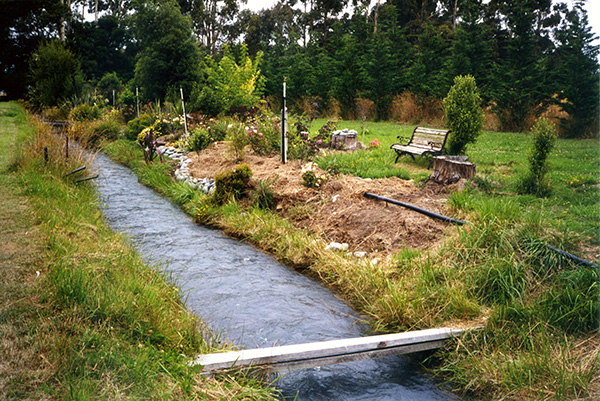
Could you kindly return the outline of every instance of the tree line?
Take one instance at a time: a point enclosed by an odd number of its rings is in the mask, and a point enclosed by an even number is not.
[[[245,9],[242,1],[226,0],[3,0],[3,11],[0,16],[0,88],[13,97],[29,97],[44,106],[82,96],[86,87],[94,88],[109,75],[125,102],[139,86],[144,101],[174,99],[181,87],[189,100],[190,109],[215,114],[226,111],[230,105],[243,106],[261,96],[276,99],[280,97],[283,78],[287,77],[288,97],[292,106],[308,99],[317,101],[323,108],[336,103],[342,118],[353,118],[360,114],[358,98],[373,101],[376,119],[388,120],[393,99],[403,93],[411,93],[419,104],[425,104],[446,95],[456,75],[470,75],[475,78],[483,101],[498,117],[503,130],[520,131],[528,129],[527,122],[555,104],[569,115],[561,123],[562,135],[574,137],[592,136],[598,133],[599,93],[598,46],[593,45],[594,38],[582,0],[567,3],[548,0],[341,0],[281,0],[272,7],[255,12]],[[64,94],[55,91],[49,97],[38,84],[42,77],[56,69],[40,73],[40,46],[53,41],[61,42],[70,61],[68,72],[73,79],[58,78],[55,83],[71,82]],[[240,77],[252,80],[253,97],[245,93],[226,102],[224,93],[233,81],[240,87],[247,84]],[[237,74],[237,81],[222,80],[222,74]]]

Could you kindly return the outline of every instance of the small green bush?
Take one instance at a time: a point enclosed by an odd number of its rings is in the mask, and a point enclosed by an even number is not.
[[[127,123],[127,128],[125,134],[126,138],[130,140],[135,141],[140,133],[143,129],[150,126],[154,124],[155,120],[150,115],[146,114],[142,114],[139,118],[135,118]]]
[[[240,199],[247,196],[247,190],[252,173],[250,167],[246,164],[242,164],[231,170],[218,174],[215,178],[215,190],[213,196],[213,198],[217,204],[224,204],[233,199]]]
[[[209,129],[211,134],[215,141],[221,141],[225,139],[228,131],[228,126],[233,122],[229,119],[225,118],[225,119],[210,121],[209,124]]]
[[[190,132],[189,150],[199,152],[207,148],[211,143],[213,138],[211,137],[210,133],[207,129],[203,128],[197,128]]]
[[[273,185],[278,178],[276,177],[272,179],[260,180],[257,181],[255,190],[252,196],[252,200],[254,205],[261,209],[273,210],[275,203],[275,195],[272,188]]]
[[[546,196],[550,193],[550,188],[548,183],[543,180],[549,169],[549,165],[547,159],[551,152],[554,146],[556,138],[556,129],[546,118],[538,119],[532,129],[533,135],[533,145],[530,151],[528,159],[529,163],[529,170],[523,178],[517,183],[519,192],[527,193],[539,196]]]
[[[96,144],[103,140],[112,141],[118,140],[122,133],[123,122],[122,117],[119,112],[115,110],[110,113],[105,115],[102,119],[97,120],[91,123],[88,127],[89,130],[87,138],[90,143]]]
[[[476,141],[481,132],[483,126],[484,114],[481,106],[482,102],[476,84],[475,80],[471,75],[455,77],[454,84],[443,101],[446,119],[451,132],[448,138],[447,147],[448,153],[454,155],[463,154],[468,144]]]
[[[96,120],[101,117],[101,110],[99,107],[85,103],[83,103],[73,108],[70,113],[70,119],[74,121],[79,121],[79,122]]]
[[[245,156],[245,148],[249,143],[249,135],[243,123],[233,123],[229,128],[228,133],[226,139],[228,142],[228,149],[232,156],[234,157],[235,161],[242,161]]]

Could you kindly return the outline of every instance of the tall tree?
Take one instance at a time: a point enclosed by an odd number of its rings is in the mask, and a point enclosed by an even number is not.
[[[182,87],[186,93],[191,93],[192,89],[200,79],[200,52],[197,44],[193,36],[189,19],[183,16],[178,5],[175,0],[143,0],[136,5],[136,13],[133,20],[136,38],[140,48],[135,68],[135,82],[144,89],[143,93],[146,100],[164,99],[166,94]]]
[[[246,3],[246,0],[180,0],[180,3],[184,4],[183,9],[184,13],[190,16],[192,20],[194,33],[198,41],[207,49],[210,54],[216,54],[220,46],[232,38],[231,32],[234,31],[234,23],[240,9],[239,7],[240,3]]]
[[[71,98],[80,94],[83,83],[83,77],[81,73],[79,60],[63,43],[56,40],[41,44],[37,51],[33,54],[30,64],[30,80],[31,84],[29,98],[33,105],[39,108],[58,106]]]
[[[135,62],[135,45],[132,40],[130,31],[125,24],[112,15],[105,15],[96,22],[74,22],[69,37],[72,48],[80,57],[82,68],[88,79],[97,80],[107,73],[116,72],[121,79],[128,81],[133,77]]]
[[[30,57],[42,41],[57,35],[59,31],[60,21],[70,15],[70,11],[61,0],[1,0],[0,5],[0,90],[4,90],[10,98],[24,97],[27,90],[27,75],[29,70],[28,65]]]
[[[514,131],[524,131],[528,129],[527,123],[530,116],[538,116],[552,96],[547,67],[547,54],[544,50],[543,32],[537,22],[539,17],[545,13],[545,9],[541,10],[538,8],[547,6],[546,1],[532,0],[505,0],[496,2],[499,9],[507,13],[505,22],[507,29],[503,45],[500,50],[499,57],[493,71],[493,97],[496,103],[495,111],[501,122],[503,129]]]
[[[494,55],[494,43],[492,35],[492,31],[488,24],[484,23],[483,16],[484,5],[482,0],[470,1],[462,5],[462,21],[457,25],[451,47],[449,63],[450,76],[471,75],[478,81],[478,86],[485,101],[489,101],[490,97],[487,93],[490,84],[491,76],[491,68]]]
[[[561,135],[568,137],[591,137],[599,132],[599,111],[600,98],[598,82],[600,77],[598,60],[599,48],[592,43],[596,38],[591,31],[586,12],[583,6],[583,1],[577,1],[571,11],[564,6],[558,5],[565,14],[564,22],[554,31],[558,46],[555,53],[555,60],[557,64],[555,80],[557,84],[556,92],[560,95],[560,106],[569,114],[569,118],[563,121],[561,125]]]

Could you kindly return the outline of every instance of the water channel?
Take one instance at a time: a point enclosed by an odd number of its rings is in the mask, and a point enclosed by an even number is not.
[[[148,262],[161,264],[169,272],[185,297],[187,307],[208,323],[212,330],[221,334],[221,338],[246,348],[282,345],[355,337],[362,335],[366,329],[359,317],[348,305],[319,283],[281,264],[268,255],[247,244],[227,237],[219,231],[198,226],[176,206],[150,189],[138,183],[137,177],[128,169],[99,154],[95,162],[100,178],[96,181],[104,207],[105,218],[111,227],[130,236],[133,244]],[[276,383],[286,399],[311,400],[456,400],[453,395],[438,388],[434,382],[420,371],[417,363],[407,355],[382,358],[285,373]]]

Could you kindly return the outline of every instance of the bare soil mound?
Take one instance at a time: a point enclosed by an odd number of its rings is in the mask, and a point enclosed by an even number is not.
[[[448,224],[396,205],[365,198],[363,193],[368,192],[409,203],[443,215],[447,192],[444,187],[429,185],[421,189],[412,182],[397,178],[375,179],[365,179],[349,176],[328,176],[328,181],[319,189],[304,187],[301,175],[302,162],[294,159],[282,165],[280,156],[264,157],[248,151],[243,161],[250,166],[255,181],[277,178],[272,187],[277,199],[277,211],[298,227],[307,229],[321,236],[324,240],[349,244],[349,251],[377,252],[386,254],[404,247],[424,249],[435,246],[440,242]],[[189,166],[192,176],[198,178],[211,178],[236,166],[227,152],[227,144],[218,141],[200,153],[191,153],[187,156],[192,160]]]

